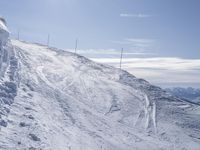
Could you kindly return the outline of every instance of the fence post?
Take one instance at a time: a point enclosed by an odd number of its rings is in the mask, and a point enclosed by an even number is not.
[[[19,41],[20,37],[20,30],[18,28],[17,34],[17,38]]]
[[[78,39],[76,39],[75,44],[75,52],[76,54],[78,43]]]
[[[124,51],[122,47],[121,51],[120,64],[120,70],[122,66],[122,64],[123,52]]]
[[[49,48],[50,37],[49,33],[48,35],[47,40],[47,45]]]

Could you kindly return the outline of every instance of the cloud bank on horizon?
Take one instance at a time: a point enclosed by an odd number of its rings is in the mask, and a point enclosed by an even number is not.
[[[189,87],[189,86],[193,87],[200,88],[200,59],[187,59],[171,57],[154,57],[150,58],[127,58],[123,59],[122,67],[123,69],[128,71],[134,75],[138,77],[143,78],[156,85],[158,85],[162,87],[175,87],[179,86],[184,87]],[[92,58],[94,61],[111,65],[117,67],[119,67],[119,59],[115,58]]]
[[[156,85],[163,87],[189,87],[200,88],[200,59],[190,59],[175,57],[160,57],[156,54],[153,53],[143,52],[125,51],[123,54],[122,69],[126,70],[132,74],[140,78],[143,78]],[[91,59],[96,62],[110,65],[119,68],[120,58],[120,50],[114,49],[78,49],[77,52],[79,54],[87,57]],[[74,49],[66,49],[67,51],[74,52]]]

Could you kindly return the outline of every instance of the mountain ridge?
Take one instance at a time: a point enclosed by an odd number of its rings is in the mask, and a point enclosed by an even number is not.
[[[198,104],[200,104],[200,89],[196,89],[191,87],[185,88],[180,87],[176,87],[174,88],[169,88],[165,89],[166,91],[175,96],[180,97],[187,100],[188,101]]]

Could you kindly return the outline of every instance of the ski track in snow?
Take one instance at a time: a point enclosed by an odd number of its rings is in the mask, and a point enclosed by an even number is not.
[[[153,122],[154,131],[155,133],[157,132],[156,117],[156,105],[155,101],[151,102],[150,101],[147,95],[144,95],[145,103],[145,110],[146,122],[145,126],[146,130],[150,127],[150,120],[154,121]]]

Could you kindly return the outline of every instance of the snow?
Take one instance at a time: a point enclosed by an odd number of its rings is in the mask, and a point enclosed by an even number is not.
[[[5,23],[5,20],[4,19],[0,17],[0,47],[4,45],[5,45],[6,42],[9,36],[9,32],[7,27]]]
[[[8,41],[1,52],[7,59],[1,67],[1,78],[0,87],[2,96],[0,99],[1,120],[0,125],[0,149],[5,150],[37,149],[50,150],[118,150],[199,150],[200,144],[200,109],[198,105],[193,104],[172,96],[164,92],[161,88],[154,86],[142,79],[137,78],[125,71],[109,66],[96,63],[84,57],[65,51],[36,44],[14,40]],[[7,101],[4,99],[10,97]]]

